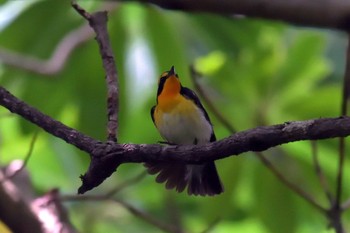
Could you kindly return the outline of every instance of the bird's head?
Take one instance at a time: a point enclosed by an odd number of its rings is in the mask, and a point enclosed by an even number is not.
[[[176,74],[174,66],[172,66],[170,70],[162,73],[162,74],[159,79],[158,86],[157,96],[159,97],[160,95],[166,97],[173,96],[180,93],[181,88],[181,84],[179,80],[178,75]]]

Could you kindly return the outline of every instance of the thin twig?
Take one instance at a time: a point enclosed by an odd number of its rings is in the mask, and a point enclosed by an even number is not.
[[[72,7],[83,17],[87,20],[90,21],[90,20],[92,16],[90,13],[89,13],[79,5],[78,4],[76,0],[72,0],[71,3]]]
[[[322,212],[326,212],[326,209],[321,206],[321,205],[317,203],[311,195],[307,193],[296,185],[289,181],[283,174],[279,172],[269,160],[260,152],[255,152],[255,153],[265,166],[266,167],[284,184],[300,196],[310,203],[314,207]],[[197,80],[198,78],[198,73],[191,66],[191,76],[196,89],[200,95],[206,102],[212,113],[216,116],[219,121],[221,121],[226,128],[234,134],[235,130],[232,124],[227,120],[225,118],[215,106],[211,101],[211,100],[206,94],[200,86]]]
[[[231,134],[233,134],[237,132],[237,131],[233,126],[223,115],[215,106],[211,100],[206,94],[202,87],[201,86],[198,81],[199,77],[199,74],[194,68],[192,64],[190,67],[191,78],[195,88],[201,97],[205,102],[210,110],[216,117],[225,127]]]
[[[114,199],[112,200],[120,204],[128,210],[137,217],[149,223],[163,231],[171,233],[178,233],[177,231],[177,227],[170,224],[167,224],[157,218],[154,217],[147,213],[140,210],[136,208],[130,204],[121,200],[117,199]]]
[[[140,181],[148,174],[147,171],[143,171],[138,175],[131,179],[125,181],[114,188],[105,194],[106,197],[111,197],[117,193],[134,184],[139,182]]]
[[[341,137],[339,140],[339,152],[338,169],[336,181],[336,187],[335,202],[330,211],[329,219],[330,219],[332,225],[337,233],[341,233],[345,232],[342,224],[341,217],[342,212],[341,203],[342,196],[343,180],[343,175],[345,155],[346,148],[345,147],[345,138]],[[347,111],[348,103],[350,95],[350,36],[348,33],[348,45],[346,55],[346,68],[343,81],[343,91],[342,96],[341,113],[342,117],[347,115]]]
[[[346,138],[343,137],[339,138],[339,152],[338,169],[336,181],[336,192],[334,205],[331,207],[330,211],[333,212],[339,212],[340,217],[337,215],[329,215],[330,220],[332,225],[337,233],[343,233],[344,231],[341,221],[341,214],[342,210],[341,206],[342,186],[344,164],[345,154],[345,139]],[[347,101],[343,96],[343,105],[345,101],[346,103]],[[335,216],[336,216],[336,220],[331,218]]]
[[[258,152],[255,153],[258,157],[269,170],[284,184],[313,206],[318,210],[323,213],[326,213],[326,209],[316,202],[312,196],[296,185],[291,182],[280,172],[276,169],[273,165],[262,153]]]
[[[349,207],[350,209],[350,198],[348,199],[341,205],[341,209],[344,211],[348,209]]]
[[[60,199],[63,201],[112,201],[118,203],[124,207],[135,216],[140,218],[162,230],[167,232],[176,233],[176,227],[171,225],[166,224],[162,222],[148,214],[117,198],[113,198],[112,196],[130,186],[138,182],[146,176],[147,172],[144,171],[139,174],[131,179],[129,179],[120,184],[108,192],[102,195],[86,195],[82,196],[76,195],[62,195]]]
[[[88,24],[86,23],[78,28],[73,30],[65,36],[63,38],[57,45],[54,51],[49,59],[43,60],[38,58],[8,50],[4,48],[0,48],[0,58],[1,62],[7,65],[22,69],[28,71],[40,74],[46,75],[46,77],[51,76],[58,73],[63,69],[71,54],[75,48],[91,39],[94,36]]]
[[[128,203],[122,200],[116,198],[106,197],[106,195],[63,195],[61,198],[62,201],[111,201],[117,203],[121,205],[131,213],[135,216],[141,219],[163,231],[171,233],[176,233],[176,227],[172,225],[168,224],[166,224],[162,221],[161,221],[147,213],[140,210]]]
[[[316,174],[320,182],[322,188],[330,204],[333,205],[334,201],[334,198],[331,192],[326,178],[320,165],[318,156],[317,143],[316,141],[311,141],[312,153],[313,164],[315,169]]]
[[[96,35],[96,40],[99,46],[100,53],[102,58],[104,69],[106,74],[107,96],[107,113],[108,117],[107,128],[107,141],[117,142],[118,123],[119,101],[118,78],[116,64],[111,46],[108,32],[107,27],[107,22],[108,20],[106,11],[100,11],[90,14],[81,7],[73,0],[72,3],[72,7],[89,22],[91,28],[95,31]]]
[[[92,153],[93,151],[100,142],[80,132],[75,129],[71,128],[56,120],[46,115],[40,111],[15,97],[11,93],[1,86],[0,87],[0,105],[6,108],[10,111],[19,115],[53,135],[64,140],[65,141],[88,153]]]
[[[343,138],[339,138],[339,154],[338,169],[336,181],[336,190],[335,201],[335,205],[339,207],[340,205],[342,193],[342,187],[343,173],[345,154],[345,138],[341,137]]]
[[[221,218],[216,218],[215,220],[210,223],[207,227],[207,228],[200,232],[201,233],[208,233],[212,231],[217,225],[220,221],[221,219]]]
[[[346,62],[346,68],[344,76],[343,85],[342,101],[341,108],[341,115],[346,117],[347,113],[347,107],[349,99],[350,91],[350,37],[348,33],[348,46],[346,56],[347,61]],[[335,201],[337,206],[339,207],[341,201],[342,189],[342,184],[343,172],[345,153],[345,140],[344,138],[340,138],[339,149],[339,158],[338,169],[337,180],[336,193],[336,197]]]
[[[70,56],[74,50],[84,43],[92,39],[94,34],[87,22],[79,27],[74,29],[63,37],[55,47],[54,51],[49,58],[44,60],[42,59],[25,54],[15,52],[4,48],[0,48],[0,59],[3,64],[11,66],[31,72],[44,75],[48,78],[62,71],[68,61]],[[118,4],[114,3],[106,2],[101,7],[102,9],[107,8],[111,11],[115,9]]]
[[[170,221],[175,228],[176,232],[177,233],[184,233],[185,231],[183,226],[182,215],[180,208],[179,210],[179,205],[177,205],[176,200],[173,195],[172,193],[167,193],[166,196],[165,200],[164,198],[166,212],[169,217]]]
[[[14,171],[10,171],[12,172],[11,174],[7,174],[7,172],[6,172],[4,177],[0,180],[0,184],[1,183],[16,176],[18,174],[26,167],[29,160],[32,154],[34,148],[35,142],[36,142],[39,131],[36,131],[33,136],[29,146],[29,149],[23,161],[23,162],[19,168]]]

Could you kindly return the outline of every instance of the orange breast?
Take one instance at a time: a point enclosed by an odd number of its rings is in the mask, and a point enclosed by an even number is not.
[[[187,99],[179,94],[179,95],[173,98],[165,98],[160,101],[156,107],[154,114],[155,123],[162,137],[169,142],[177,144],[193,144],[195,141],[199,144],[205,143],[209,141],[212,131],[212,127],[205,117],[203,113],[192,101]]]

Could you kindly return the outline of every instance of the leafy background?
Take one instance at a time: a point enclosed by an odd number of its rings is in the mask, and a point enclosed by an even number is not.
[[[149,109],[154,105],[158,76],[174,64],[184,86],[194,87],[189,70],[190,63],[204,75],[199,82],[207,95],[236,129],[240,131],[258,126],[323,117],[337,117],[340,113],[340,107],[346,43],[345,35],[334,31],[289,26],[281,23],[200,13],[192,14],[164,10],[154,6],[135,3],[121,2],[109,14],[109,30],[118,68],[120,86],[119,143],[154,143],[161,139],[149,116]],[[277,232],[333,232],[327,229],[328,222],[319,212],[280,182],[259,160],[255,154],[247,153],[240,156],[217,161],[217,166],[226,189],[225,193],[217,197],[194,197],[167,191],[150,176],[118,193],[117,197],[164,222],[170,222],[172,213],[177,214],[187,232],[200,232],[214,221],[221,219],[211,232],[251,232],[256,233]],[[74,50],[62,72],[52,76],[46,76],[3,65],[0,66],[0,83],[18,97],[56,119],[93,137],[104,141],[106,134],[106,90],[101,60],[96,42],[92,39]],[[2,1],[0,15],[3,20],[0,35],[0,46],[23,54],[45,59],[49,58],[58,42],[69,32],[85,22],[70,6],[69,1],[48,1]],[[88,156],[57,138],[40,131],[34,150],[27,167],[38,195],[57,187],[64,194],[74,194],[80,184],[79,175],[85,172],[89,161]],[[72,222],[82,232],[90,233],[109,232],[162,232],[153,226],[137,218],[119,204],[106,202],[66,202]],[[307,141],[287,144],[264,153],[285,176],[308,192],[324,205],[328,204],[312,164],[311,143]],[[37,128],[16,116],[8,116],[7,110],[0,108],[0,164],[5,165],[16,159],[23,159],[28,150],[30,142]],[[332,189],[335,190],[335,177],[337,166],[338,140],[325,140],[317,142],[320,161]],[[139,164],[128,164],[123,166],[101,186],[89,193],[102,194],[143,171],[144,167]],[[210,113],[218,140],[228,136],[230,132]],[[99,9],[106,3],[101,1],[79,1],[81,5],[90,11]],[[350,191],[346,183],[349,179],[349,162],[346,158],[344,197],[350,197]],[[347,213],[344,217],[345,227],[350,225]],[[21,9],[16,15],[12,9]]]

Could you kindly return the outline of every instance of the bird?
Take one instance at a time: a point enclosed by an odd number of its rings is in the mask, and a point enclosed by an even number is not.
[[[202,145],[217,140],[208,114],[204,108],[195,92],[187,87],[183,87],[173,65],[170,70],[162,73],[159,79],[157,92],[156,105],[151,108],[151,115],[153,122],[163,139],[170,145]],[[202,196],[213,196],[222,193],[224,189],[220,179],[214,162],[206,162],[202,164],[188,164],[180,162],[158,163],[151,163],[147,162],[145,165],[149,174],[153,175],[158,174],[156,178],[156,182],[165,184],[166,189],[174,189],[181,194],[187,187],[187,195]]]

